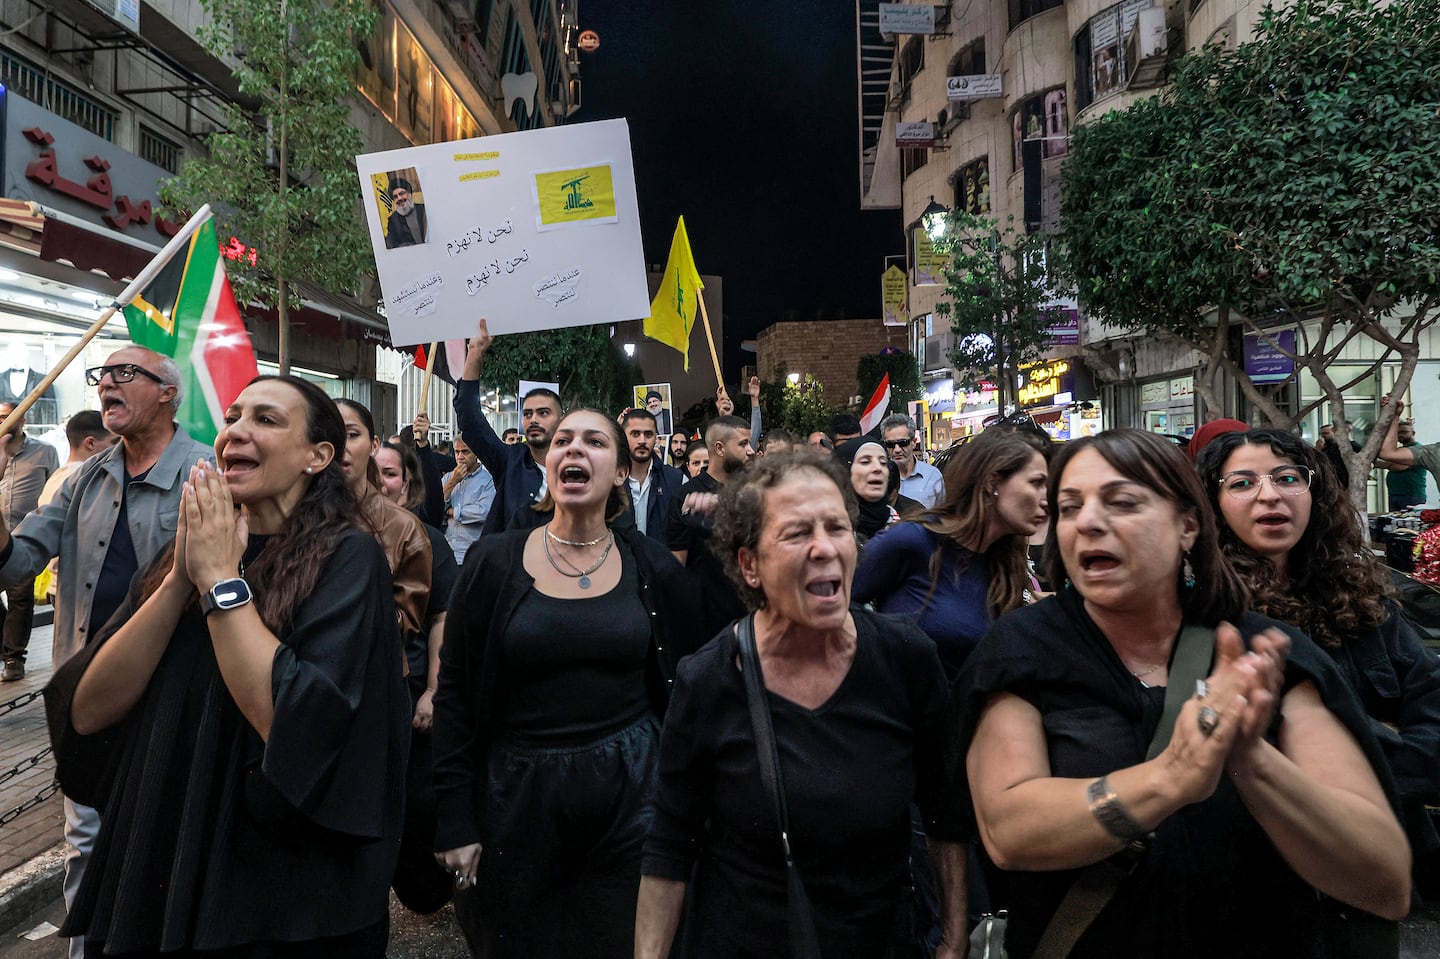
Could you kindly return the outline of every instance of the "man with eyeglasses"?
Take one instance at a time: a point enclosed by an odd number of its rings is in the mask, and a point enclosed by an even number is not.
[[[921,504],[924,509],[931,509],[944,500],[945,490],[942,474],[938,469],[919,459],[916,454],[916,432],[909,415],[896,413],[888,416],[880,423],[883,444],[890,458],[898,467],[901,475],[900,494]]]
[[[181,401],[180,372],[173,360],[141,347],[129,346],[112,353],[104,366],[86,370],[87,381],[98,388],[103,422],[121,441],[87,461],[68,478],[53,501],[29,514],[14,529],[0,516],[0,586],[10,586],[32,578],[54,557],[59,556],[58,606],[53,631],[53,666],[58,667],[93,638],[123,603],[135,572],[149,565],[175,538],[182,486],[190,468],[201,458],[213,459],[213,451],[178,428],[174,418]],[[64,896],[71,904],[99,825],[96,811],[65,799],[67,853]],[[85,954],[82,936],[70,939],[70,956],[77,959]],[[6,466],[7,454],[0,450],[0,470]]]

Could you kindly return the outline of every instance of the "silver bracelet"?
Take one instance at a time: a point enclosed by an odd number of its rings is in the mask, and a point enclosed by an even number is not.
[[[1150,833],[1132,818],[1108,782],[1108,776],[1103,776],[1089,784],[1087,790],[1090,812],[1108,833],[1125,843],[1137,842],[1147,837]]]

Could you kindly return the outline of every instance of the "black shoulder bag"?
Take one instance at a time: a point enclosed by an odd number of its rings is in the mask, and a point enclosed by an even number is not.
[[[755,640],[752,614],[741,618],[736,625],[742,668],[762,781],[770,795],[779,830],[787,877],[788,897],[787,911],[791,959],[822,959],[810,903],[790,848],[788,833],[788,815],[778,759],[778,753]]]

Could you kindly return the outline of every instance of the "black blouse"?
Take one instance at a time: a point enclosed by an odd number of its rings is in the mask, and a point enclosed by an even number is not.
[[[102,828],[64,931],[104,941],[109,951],[219,949],[263,941],[300,942],[352,933],[385,919],[400,830],[411,705],[397,661],[401,649],[387,561],[374,537],[356,530],[346,535],[281,634],[272,667],[274,719],[266,742],[244,718],[221,678],[205,619],[194,602],[188,606],[141,700],[117,726],[83,737],[69,723],[74,690],[107,634],[58,669],[45,694],[60,781],[69,797],[100,809]],[[110,635],[140,606],[134,590],[109,625]]]
[[[1160,824],[1144,856],[1071,953],[1071,958],[1124,956],[1172,959],[1227,957],[1323,956],[1322,909],[1318,895],[1289,868],[1245,807],[1238,792],[1224,776],[1211,798],[1181,809]],[[973,821],[963,763],[984,705],[999,691],[1022,697],[1041,713],[1052,773],[1058,777],[1093,778],[1142,762],[1163,710],[1164,688],[1146,688],[1134,679],[1073,592],[1069,590],[1000,618],[969,659],[952,692],[953,729],[947,767]],[[1257,614],[1246,614],[1237,626],[1246,640],[1268,627],[1280,628],[1292,638],[1283,689],[1311,681],[1326,705],[1356,738],[1393,801],[1394,792],[1383,757],[1356,698],[1329,657],[1300,632]],[[1011,872],[1007,954],[1014,959],[1031,956],[1044,928],[1080,871]],[[1273,743],[1282,717],[1278,713],[1266,738]]]
[[[814,910],[823,953],[829,959],[886,955],[895,929],[895,911],[906,885],[912,801],[933,815],[940,805],[940,733],[945,695],[943,673],[934,643],[911,622],[853,608],[859,641],[850,670],[828,701],[812,711],[770,692],[769,698],[786,795],[792,848]],[[772,803],[762,784],[734,633],[728,627],[696,654],[682,661],[662,734],[655,820],[644,850],[642,874],[689,881],[693,863],[699,859],[686,935],[686,957],[784,956],[786,948],[786,878]],[[945,838],[930,819],[931,835]]]

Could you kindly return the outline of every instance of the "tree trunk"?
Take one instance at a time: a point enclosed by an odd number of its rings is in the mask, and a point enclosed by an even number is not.
[[[278,334],[278,359],[279,371],[281,375],[289,375],[291,367],[290,359],[291,353],[289,312],[288,307],[288,281],[282,274],[277,281],[278,293],[277,312]]]

